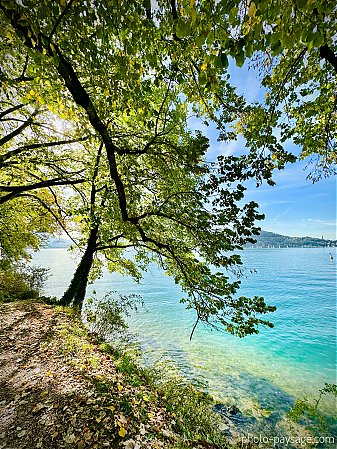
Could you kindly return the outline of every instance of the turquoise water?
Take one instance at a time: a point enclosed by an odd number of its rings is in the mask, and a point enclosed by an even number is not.
[[[286,248],[282,249],[246,249],[242,254],[245,269],[240,294],[264,296],[268,304],[277,305],[277,311],[267,317],[275,324],[275,329],[261,329],[260,334],[241,339],[199,326],[191,342],[189,337],[195,318],[194,312],[186,311],[179,301],[182,295],[178,286],[155,267],[146,272],[141,283],[137,285],[129,278],[107,273],[89,289],[88,294],[95,288],[98,298],[112,289],[125,294],[135,293],[142,296],[146,306],[128,318],[130,333],[135,334],[143,349],[144,357],[147,361],[171,360],[185,376],[202,381],[209,392],[221,402],[231,404],[235,403],[245,415],[254,416],[262,429],[282,419],[282,413],[288,410],[296,398],[315,398],[325,382],[336,383],[336,252],[332,261],[329,256],[330,248]],[[75,268],[75,262],[64,249],[45,249],[34,256],[33,263],[50,267],[53,276],[46,287],[47,294],[59,296],[67,285]],[[334,401],[325,399],[322,403],[322,409],[330,414],[335,406]],[[272,418],[262,418],[261,409],[271,410]]]

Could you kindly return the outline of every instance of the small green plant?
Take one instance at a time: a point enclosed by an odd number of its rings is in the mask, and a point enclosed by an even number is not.
[[[31,290],[41,293],[45,283],[50,275],[50,270],[47,268],[36,266],[18,265],[17,270],[22,275],[26,282],[29,286]]]
[[[296,400],[295,404],[292,408],[288,414],[288,416],[292,421],[297,422],[301,422],[306,425],[306,428],[313,431],[317,429],[323,431],[327,430],[328,426],[327,417],[322,414],[319,410],[318,407],[321,400],[324,395],[331,394],[337,397],[337,385],[333,384],[325,383],[325,386],[320,390],[318,397],[314,403],[310,402],[307,398]]]
[[[41,267],[26,266],[19,264],[12,264],[7,261],[1,260],[0,263],[0,302],[4,302],[16,300],[32,299],[36,299],[40,296],[43,286],[49,275],[49,270]]]
[[[111,291],[100,300],[96,299],[95,294],[93,298],[88,298],[86,306],[84,310],[85,316],[85,320],[89,326],[90,331],[100,338],[105,338],[114,332],[125,330],[127,327],[124,317],[129,315],[131,310],[137,311],[139,305],[143,305],[142,301],[140,296],[132,294],[128,295],[120,295],[113,291]]]

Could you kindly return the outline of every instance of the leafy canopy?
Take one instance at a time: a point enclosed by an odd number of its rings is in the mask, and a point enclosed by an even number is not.
[[[233,299],[240,282],[232,282],[223,271],[241,263],[238,256],[224,253],[240,248],[258,232],[254,222],[261,217],[254,202],[242,206],[244,180],[253,177],[260,183],[265,179],[272,184],[272,171],[295,158],[285,151],[284,145],[290,137],[303,148],[302,156],[318,152],[324,168],[334,162],[335,142],[332,137],[335,124],[335,109],[330,106],[335,84],[334,33],[336,8],[323,8],[324,2],[272,2],[158,1],[155,5],[148,1],[27,1],[1,0],[5,54],[25,67],[20,73],[7,77],[12,68],[8,64],[4,75],[19,103],[25,94],[25,101],[41,107],[49,121],[52,113],[74,125],[71,140],[88,139],[84,150],[76,145],[67,153],[64,147],[49,153],[44,146],[39,154],[41,166],[32,164],[25,172],[40,176],[50,189],[55,175],[49,162],[50,157],[63,183],[73,188],[65,213],[77,222],[83,238],[81,244],[91,243],[90,250],[98,262],[101,254],[108,262],[110,269],[125,271],[139,278],[139,269],[155,259],[181,285],[188,296],[183,300],[197,311],[197,319],[208,323],[219,322],[229,331],[242,336],[256,331],[259,324],[271,324],[259,318],[261,314],[274,310],[258,297]],[[221,158],[213,165],[204,163],[208,142],[201,134],[188,132],[186,126],[189,112],[216,123],[222,139],[231,139],[242,132],[250,152],[247,156]],[[269,89],[265,104],[247,105],[230,84],[227,70],[230,57],[240,66],[251,57],[268,69],[261,83]],[[315,129],[321,146],[313,145],[309,130]],[[135,261],[131,260],[125,251],[131,247],[136,249]],[[302,101],[301,88],[309,90],[309,100]],[[20,182],[16,173],[12,179],[12,191]],[[21,75],[20,88],[13,84]],[[277,136],[277,128],[281,128],[281,140]],[[39,193],[44,186],[35,185]],[[211,265],[220,271],[212,272]]]

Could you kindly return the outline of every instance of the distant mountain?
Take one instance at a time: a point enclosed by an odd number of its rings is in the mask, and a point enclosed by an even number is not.
[[[322,239],[310,237],[294,237],[286,236],[262,230],[260,235],[254,237],[257,241],[254,245],[254,247],[261,247],[265,248],[272,247],[280,248],[291,247],[337,247],[337,240],[332,240]],[[71,241],[57,237],[50,236],[43,246],[45,248],[67,248],[71,243]],[[246,245],[251,247],[251,244]]]
[[[47,241],[43,243],[43,248],[67,248],[71,243],[71,241],[57,237],[50,236]]]
[[[294,237],[286,236],[266,231],[261,231],[261,235],[254,237],[257,241],[254,245],[254,247],[282,247],[280,248],[289,247],[337,247],[337,240],[329,240],[310,237]]]

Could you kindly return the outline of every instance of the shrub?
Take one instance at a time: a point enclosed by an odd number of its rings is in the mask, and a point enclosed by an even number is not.
[[[44,283],[48,276],[48,269],[37,267],[25,267],[18,264],[12,265],[1,260],[0,267],[0,301],[4,302],[16,300],[31,299],[35,299],[39,297]]]
[[[331,417],[325,415],[320,411],[318,407],[321,400],[325,395],[332,395],[337,397],[337,385],[333,384],[325,383],[324,387],[319,390],[319,395],[314,403],[309,402],[308,398],[300,399],[296,400],[295,404],[287,415],[293,421],[298,423],[299,422],[306,426],[307,429],[317,433],[317,431],[322,431],[327,432],[330,426],[330,420],[336,422],[337,416]]]
[[[137,311],[137,307],[143,304],[140,296],[132,294],[128,295],[121,295],[116,293],[118,292],[111,291],[100,300],[96,299],[94,291],[94,298],[88,298],[86,306],[84,310],[84,320],[92,333],[96,334],[99,338],[105,338],[117,331],[125,330],[127,327],[124,317],[129,315],[131,310]]]

